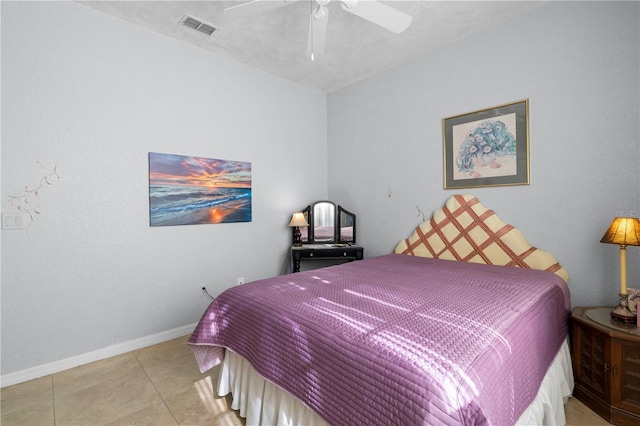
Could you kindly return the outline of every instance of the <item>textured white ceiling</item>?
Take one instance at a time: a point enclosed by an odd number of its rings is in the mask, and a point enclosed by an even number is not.
[[[83,5],[139,25],[165,35],[222,55],[282,77],[329,93],[402,63],[426,51],[501,23],[515,15],[529,11],[545,3],[537,1],[382,1],[386,4],[411,15],[414,19],[408,29],[401,34],[396,34],[342,10],[338,0],[329,3],[329,18],[325,53],[312,62],[306,56],[306,49],[309,14],[312,6],[310,0],[303,0],[255,16],[231,20],[222,13],[223,9],[246,1],[78,1]],[[219,29],[209,37],[178,24],[186,13]]]

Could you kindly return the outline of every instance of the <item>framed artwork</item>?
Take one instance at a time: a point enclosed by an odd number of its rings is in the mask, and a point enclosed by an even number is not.
[[[444,169],[444,189],[496,186],[519,185],[528,185],[530,180],[529,161],[529,112],[528,99],[443,119]]]
[[[149,204],[150,226],[164,226],[225,223],[234,222],[251,222],[252,216],[251,162],[232,161],[159,153],[149,153]]]

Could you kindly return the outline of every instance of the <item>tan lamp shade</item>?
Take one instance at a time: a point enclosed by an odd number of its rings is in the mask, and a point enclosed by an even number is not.
[[[288,226],[291,227],[308,227],[309,225],[302,212],[298,212],[294,213],[290,222]]]
[[[636,218],[631,218],[615,217],[601,240],[601,243],[608,243],[612,244],[640,246],[640,221]]]

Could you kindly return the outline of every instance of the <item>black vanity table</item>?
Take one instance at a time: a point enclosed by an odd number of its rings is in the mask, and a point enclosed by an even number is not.
[[[300,272],[300,260],[317,260],[346,259],[351,261],[363,259],[363,247],[354,245],[338,244],[304,244],[299,247],[291,246],[291,254],[293,266],[293,272]]]
[[[363,247],[356,245],[356,215],[329,201],[318,201],[301,210],[310,226],[300,229],[302,246],[291,245],[291,252],[292,272],[299,272],[301,260],[343,260],[354,261],[363,259]]]

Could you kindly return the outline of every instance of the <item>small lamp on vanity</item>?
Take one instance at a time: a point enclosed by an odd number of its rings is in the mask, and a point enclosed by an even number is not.
[[[619,244],[620,248],[620,303],[611,313],[611,317],[627,322],[632,323],[636,321],[636,314],[630,312],[628,305],[626,259],[626,245],[640,246],[640,221],[636,218],[629,218],[615,217],[601,240],[601,243]]]
[[[294,213],[290,222],[288,226],[290,227],[294,227],[294,235],[293,246],[298,247],[302,246],[300,227],[308,227],[309,225],[302,211]]]

